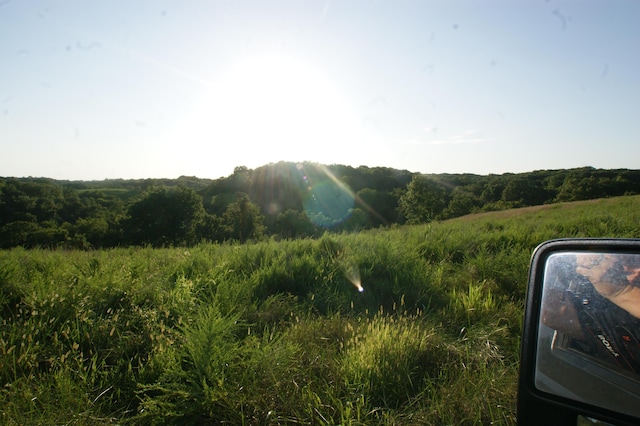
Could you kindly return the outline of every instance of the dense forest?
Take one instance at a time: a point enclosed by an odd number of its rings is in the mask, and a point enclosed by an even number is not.
[[[471,213],[571,201],[640,194],[640,170],[583,168],[563,170],[543,170],[516,174],[486,175],[464,174],[423,174],[389,168],[280,162],[253,169],[238,166],[232,175],[215,180],[198,178],[86,181],[63,181],[44,178],[0,178],[0,248],[22,247],[58,247],[87,249],[134,245],[167,246],[189,246],[205,241],[254,241],[269,237],[290,239],[317,236],[325,232],[347,232],[406,223],[414,224],[457,217]]]

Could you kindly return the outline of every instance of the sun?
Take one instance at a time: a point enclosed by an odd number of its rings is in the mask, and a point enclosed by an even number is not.
[[[346,98],[326,75],[319,70],[295,58],[279,54],[263,54],[242,59],[227,68],[216,80],[207,102],[200,110],[199,131],[206,134],[210,140],[227,147],[227,156],[240,156],[240,164],[255,166],[278,161],[312,161],[333,163],[341,161],[355,149],[360,138],[360,123]]]

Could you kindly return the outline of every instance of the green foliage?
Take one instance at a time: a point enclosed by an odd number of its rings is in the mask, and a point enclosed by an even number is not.
[[[231,239],[243,243],[250,240],[258,240],[263,235],[264,229],[262,221],[262,216],[257,206],[251,203],[247,194],[239,192],[236,198],[227,208],[222,217],[222,226],[224,226],[226,239]]]
[[[414,224],[463,216],[470,213],[503,210],[527,206],[637,194],[640,190],[640,172],[636,170],[605,170],[588,167],[568,170],[544,170],[525,173],[481,176],[469,174],[419,174],[395,169],[280,162],[256,168],[237,167],[231,176],[213,180],[182,176],[177,179],[111,180],[96,182],[73,182],[36,178],[0,178],[0,248],[27,247],[95,249],[128,245],[193,246],[201,242],[256,241],[266,237],[286,239],[316,237],[327,231],[337,233],[391,226],[408,222]]]
[[[532,250],[543,240],[562,237],[640,237],[640,195],[478,214],[442,222],[349,234],[326,233],[321,238],[286,241],[265,240],[254,244],[201,244],[188,248],[124,248],[89,251],[11,249],[0,251],[0,418],[1,424],[350,424],[514,424],[519,346],[528,263]]]
[[[407,223],[412,224],[426,223],[438,218],[446,206],[448,201],[446,197],[447,192],[444,185],[434,178],[421,175],[416,175],[409,184],[406,193],[399,199],[399,210],[407,218]]]
[[[316,234],[316,228],[310,221],[306,214],[292,209],[287,209],[286,211],[279,213],[276,218],[275,225],[272,227],[276,234],[283,238],[303,238],[312,236]]]
[[[457,217],[465,215],[478,209],[480,205],[480,199],[463,187],[456,187],[452,192],[448,206],[443,213],[444,218],[448,218]]]
[[[7,248],[19,246],[30,247],[47,247],[70,246],[85,248],[113,245],[120,239],[116,224],[124,209],[124,205],[119,199],[107,196],[100,191],[78,192],[63,187],[55,181],[46,179],[19,179],[9,178],[0,181],[0,247]]]
[[[123,226],[127,239],[132,243],[138,245],[149,244],[156,247],[172,245],[192,245],[196,240],[196,226],[205,214],[201,198],[192,190],[185,187],[178,187],[174,189],[169,189],[164,186],[151,189],[143,194],[140,199],[129,206],[127,219]]]

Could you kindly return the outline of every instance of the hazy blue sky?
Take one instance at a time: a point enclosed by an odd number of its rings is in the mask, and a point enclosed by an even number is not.
[[[589,166],[600,168],[640,168],[640,0],[508,1],[257,1],[5,0],[0,2],[0,176],[38,176],[77,180],[193,176],[212,179],[231,174],[236,166],[256,167],[281,160],[391,167],[426,173],[498,173]]]

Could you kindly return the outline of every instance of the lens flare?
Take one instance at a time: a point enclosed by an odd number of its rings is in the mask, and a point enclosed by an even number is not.
[[[298,164],[298,169],[302,176],[302,184],[304,189],[303,202],[303,206],[306,214],[310,222],[317,226],[325,228],[332,228],[339,225],[345,221],[351,214],[355,204],[355,194],[330,171],[328,167],[312,163]]]
[[[347,267],[345,271],[346,278],[355,286],[359,293],[363,293],[364,289],[361,283],[361,279],[359,269],[354,265]]]

